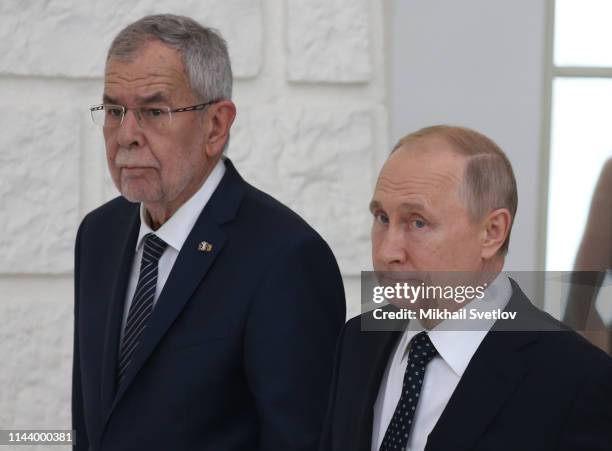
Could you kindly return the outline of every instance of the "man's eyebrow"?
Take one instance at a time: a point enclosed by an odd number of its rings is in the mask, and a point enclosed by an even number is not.
[[[139,104],[147,104],[154,103],[162,101],[167,101],[167,97],[165,93],[158,91],[151,95],[143,97],[137,96],[136,98]],[[103,103],[115,104],[119,104],[119,101],[117,99],[113,98],[106,94],[103,94]]]
[[[111,97],[106,94],[104,94],[103,97],[103,103],[114,104],[118,104],[118,101],[115,99]]]
[[[141,104],[147,104],[154,103],[162,101],[167,101],[167,98],[168,99],[166,94],[160,91],[158,91],[151,95],[143,97],[137,96],[136,99],[138,99],[138,103]]]
[[[399,207],[399,209],[408,212],[418,211],[419,212],[423,212],[426,210],[425,205],[419,202],[403,202]],[[369,205],[369,210],[372,212],[382,208],[382,204],[376,200],[372,200]]]
[[[399,208],[404,211],[410,212],[414,211],[418,211],[422,212],[425,211],[425,207],[422,203],[416,202],[406,202],[401,204]]]

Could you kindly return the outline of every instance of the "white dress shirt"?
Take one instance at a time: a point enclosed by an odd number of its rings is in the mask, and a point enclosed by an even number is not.
[[[449,319],[442,322],[427,333],[438,353],[427,365],[413,424],[406,449],[410,451],[424,451],[428,436],[438,421],[475,352],[495,321],[494,319],[485,320]],[[372,451],[378,451],[401,395],[404,374],[408,363],[408,344],[413,337],[424,329],[418,320],[410,321],[400,340],[392,352],[382,379],[374,409],[372,437]],[[500,273],[485,291],[485,296],[481,299],[474,299],[462,308],[476,310],[480,312],[504,309],[513,293],[508,277]]]
[[[149,224],[149,217],[143,204],[140,205],[140,215],[141,223],[127,289],[121,332],[122,340],[129,310],[136,288],[139,276],[145,236],[149,233],[154,233],[169,245],[158,262],[158,277],[154,300],[155,305],[164,286],[179,253],[184,243],[205,206],[218,186],[225,172],[225,163],[220,159],[198,191],[175,212],[158,230],[154,231]]]

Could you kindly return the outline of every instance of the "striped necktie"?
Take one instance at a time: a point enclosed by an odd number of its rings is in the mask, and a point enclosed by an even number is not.
[[[118,367],[118,387],[122,383],[125,373],[131,362],[135,350],[138,346],[143,332],[153,311],[158,275],[158,263],[167,246],[165,242],[152,233],[148,233],[145,237],[143,253],[141,262],[139,278],[129,311],[120,348],[120,355]]]

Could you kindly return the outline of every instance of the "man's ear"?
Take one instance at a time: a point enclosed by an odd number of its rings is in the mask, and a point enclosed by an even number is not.
[[[485,218],[482,223],[483,240],[482,243],[482,251],[481,255],[483,259],[488,260],[495,256],[505,241],[509,233],[512,219],[509,210],[505,208],[501,208],[490,212]]]
[[[229,138],[229,132],[236,115],[236,108],[234,104],[231,100],[223,100],[213,104],[209,107],[208,118],[209,123],[206,150],[207,156],[212,158],[217,157],[222,153],[225,144]]]

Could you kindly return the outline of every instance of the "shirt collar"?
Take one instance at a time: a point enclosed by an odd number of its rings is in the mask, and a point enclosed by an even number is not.
[[[135,251],[139,251],[143,245],[144,237],[149,233],[153,233],[168,244],[172,248],[179,252],[192,229],[199,216],[219,184],[226,170],[224,160],[220,159],[215,166],[198,191],[186,202],[156,231],[152,230],[148,222],[149,216],[143,203],[140,204],[140,217],[141,223]]]
[[[428,332],[428,336],[438,352],[439,356],[444,360],[458,377],[462,376],[480,344],[495,322],[495,319],[483,320],[478,320],[477,327],[474,319],[447,319]],[[483,299],[474,299],[463,307],[476,310],[480,312],[504,309],[513,293],[510,282],[506,275],[499,273],[494,280],[487,288]],[[410,321],[407,329],[403,334],[400,344],[400,349],[405,349],[402,359],[408,359],[408,345],[412,337],[425,329],[419,321]]]

